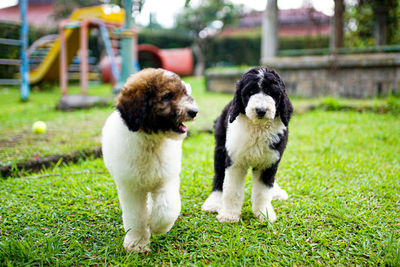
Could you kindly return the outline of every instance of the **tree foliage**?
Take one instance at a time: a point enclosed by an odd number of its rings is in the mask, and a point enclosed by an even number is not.
[[[234,25],[238,20],[241,13],[241,6],[235,5],[228,0],[201,0],[199,4],[195,6],[190,4],[191,2],[187,0],[184,10],[177,17],[177,27],[181,29],[191,33],[193,36],[197,36],[202,31],[207,28],[212,28],[215,21],[219,21],[222,22],[222,28],[226,25]]]
[[[195,74],[200,76],[203,72],[205,67],[205,60],[204,52],[207,48],[208,40],[220,30],[227,25],[235,25],[239,19],[240,13],[241,15],[242,6],[235,5],[228,0],[200,0],[198,5],[194,5],[190,0],[187,0],[183,11],[176,18],[177,28],[189,34],[194,40],[193,46],[193,50],[196,56],[197,62],[195,69]]]
[[[400,43],[400,4],[398,0],[358,0],[353,4],[348,4],[346,7],[346,18],[347,31],[346,46],[355,47],[359,47],[372,46],[377,44],[374,34],[376,30],[377,25],[383,21],[385,30],[386,40],[386,44],[390,45]]]

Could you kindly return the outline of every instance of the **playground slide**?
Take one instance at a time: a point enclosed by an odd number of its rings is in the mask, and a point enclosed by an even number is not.
[[[29,73],[29,80],[30,84],[36,84],[43,80],[50,81],[55,81],[59,79],[60,53],[60,39],[57,38],[40,65]],[[106,22],[120,23],[122,25],[124,21],[124,10],[119,8],[118,6],[102,5],[98,6],[76,9],[71,15],[69,19],[71,21],[81,21],[84,19],[100,19]],[[79,38],[80,40],[80,27],[65,30],[65,35],[67,50],[67,63],[70,64],[76,55],[80,45]]]

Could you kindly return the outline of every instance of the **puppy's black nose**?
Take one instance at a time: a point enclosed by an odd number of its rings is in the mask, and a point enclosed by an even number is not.
[[[191,119],[195,118],[198,112],[198,110],[196,109],[191,109],[187,111],[188,114],[190,118],[193,118]]]
[[[256,108],[256,113],[258,118],[263,118],[265,116],[267,109],[263,108]]]

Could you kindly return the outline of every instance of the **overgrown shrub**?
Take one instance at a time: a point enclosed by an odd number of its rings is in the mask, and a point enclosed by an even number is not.
[[[326,110],[333,111],[337,111],[342,109],[343,107],[343,106],[339,101],[338,99],[332,97],[328,97],[324,99],[323,100],[320,106],[321,106],[321,108]]]
[[[173,48],[177,48],[190,47],[194,41],[186,35],[173,30],[153,30],[155,29],[149,30],[146,29],[139,32],[138,37],[138,44],[151,44],[163,49]]]
[[[395,114],[400,114],[400,96],[396,96],[391,93],[390,93],[386,101],[386,108],[391,112]]]

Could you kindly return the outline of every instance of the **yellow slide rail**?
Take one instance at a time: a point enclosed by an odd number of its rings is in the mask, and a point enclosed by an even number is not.
[[[60,62],[60,38],[57,38],[51,47],[49,51],[43,60],[37,68],[29,72],[29,80],[30,84],[36,84],[43,80],[50,81],[56,81],[59,79],[60,67],[59,60]],[[77,9],[72,13],[69,19],[71,21],[81,21],[85,19],[100,19],[106,22],[124,24],[124,10],[114,5],[102,5],[100,6],[89,7]],[[67,62],[72,62],[73,57],[75,57],[79,49],[80,39],[80,27],[65,30],[65,35],[67,47],[67,56],[68,54]]]

